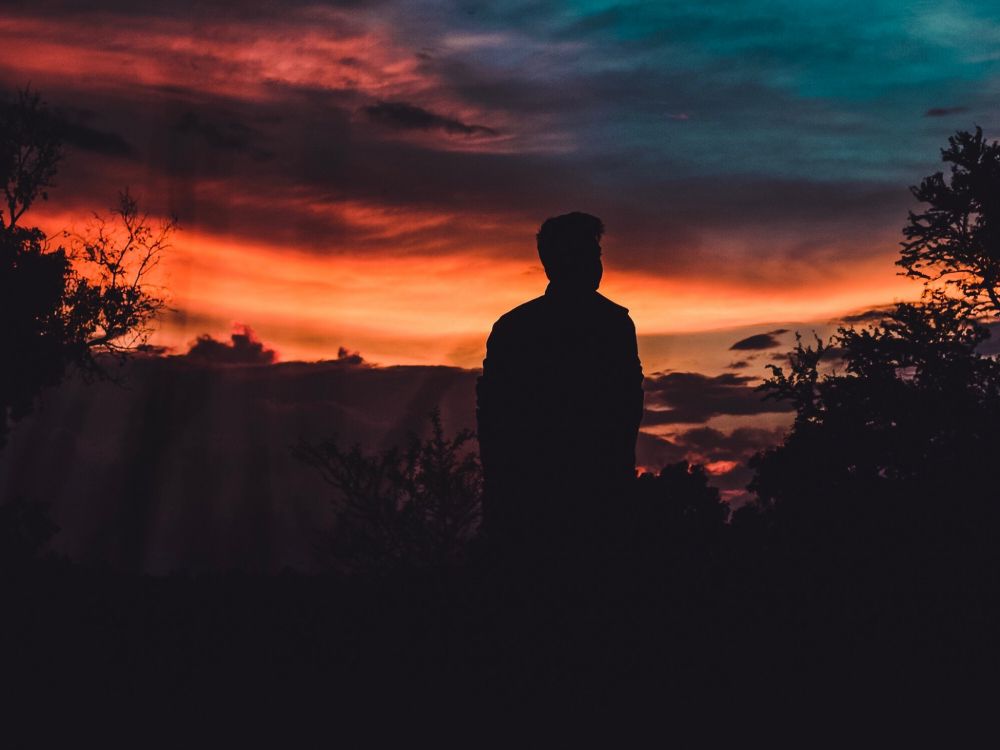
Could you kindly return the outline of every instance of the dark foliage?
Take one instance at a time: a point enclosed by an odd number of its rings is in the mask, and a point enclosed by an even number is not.
[[[5,365],[0,371],[0,447],[4,442],[9,420],[16,421],[29,412],[39,391],[60,382],[68,365],[83,360],[85,355],[85,342],[74,334],[72,322],[63,314],[63,300],[71,270],[69,261],[63,251],[45,252],[44,237],[40,231],[15,227],[0,231],[0,317],[4,322],[7,333]]]
[[[901,304],[880,324],[865,329],[841,328],[830,343],[799,344],[789,357],[789,371],[772,365],[773,376],[762,386],[771,396],[791,401],[797,410],[794,427],[782,445],[758,455],[752,463],[756,473],[750,486],[765,507],[773,507],[779,517],[788,516],[830,534],[835,526],[858,539],[866,522],[883,524],[882,532],[928,522],[939,529],[951,523],[972,524],[990,521],[998,510],[990,457],[1000,445],[1000,362],[976,352],[976,346],[989,335],[985,327],[967,317],[964,303],[933,292],[919,304]],[[823,360],[831,349],[837,349],[837,370],[823,372]],[[899,542],[898,534],[871,543]]]
[[[788,359],[788,369],[771,365],[772,375],[761,387],[767,396],[789,402],[796,411],[794,426],[782,444],[756,456],[751,463],[755,475],[749,487],[758,496],[756,527],[769,529],[760,542],[805,569],[821,570],[829,577],[871,592],[878,584],[898,589],[929,581],[945,586],[982,587],[997,574],[1000,508],[993,458],[1000,449],[1000,362],[978,350],[990,334],[981,316],[996,303],[997,235],[1000,186],[1000,146],[985,143],[978,128],[975,135],[959,131],[942,157],[953,164],[950,185],[939,172],[925,179],[913,194],[932,207],[920,215],[911,212],[900,264],[926,284],[920,303],[899,304],[873,325],[840,328],[829,342],[799,343]]]
[[[29,501],[22,497],[16,497],[0,506],[0,572],[8,572],[29,564],[34,560],[58,529],[50,518],[47,505]]]
[[[729,513],[728,506],[721,501],[718,489],[708,484],[708,477],[703,467],[683,461],[663,467],[657,474],[642,474],[636,479],[632,498],[628,498],[630,523],[633,533],[631,547],[634,552],[672,555],[682,551],[700,556],[707,553],[709,547],[719,540]]]
[[[411,434],[407,447],[367,453],[357,444],[345,450],[335,438],[316,444],[301,443],[292,450],[300,460],[320,471],[335,491],[331,499],[338,515],[333,535],[322,541],[337,572],[375,578],[400,571],[453,567],[470,563],[479,549],[482,513],[482,474],[477,455],[467,447],[475,435],[465,430],[452,437],[445,436],[437,411],[430,415],[430,434],[425,438]],[[658,474],[643,474],[617,497],[606,499],[604,511],[596,518],[562,518],[562,534],[546,536],[545,550],[537,550],[522,539],[514,550],[498,549],[495,544],[488,546],[489,557],[517,565],[518,560],[534,565],[547,563],[598,565],[614,560],[664,564],[684,558],[701,559],[720,541],[730,511],[716,488],[709,485],[705,468],[681,462],[664,467]],[[573,509],[572,498],[549,498],[556,507]],[[547,516],[539,509],[540,525]]]
[[[6,211],[0,209],[0,317],[7,333],[5,356],[10,365],[0,371],[0,448],[4,443],[10,424],[26,415],[43,389],[59,384],[72,365],[89,374],[105,374],[98,357],[102,352],[122,355],[141,349],[149,336],[151,320],[164,308],[165,301],[148,282],[148,275],[154,269],[175,225],[169,222],[154,230],[127,191],[122,193],[109,221],[98,216],[86,235],[63,235],[70,247],[54,246],[39,228],[26,228],[19,223],[37,199],[47,200],[62,154],[59,123],[37,94],[24,90],[0,107],[0,182],[4,187]]]
[[[948,149],[942,149],[942,160],[950,165],[950,180],[940,171],[925,178],[918,186],[910,187],[913,195],[929,207],[920,213],[910,212],[908,223],[903,230],[904,240],[898,265],[904,267],[906,275],[925,280],[945,280],[959,289],[972,304],[1000,313],[998,290],[1000,283],[1000,143],[986,141],[978,126],[974,133],[960,131],[950,137]]]
[[[425,438],[412,434],[405,449],[393,448],[369,456],[357,445],[344,450],[334,437],[317,445],[301,444],[294,449],[296,457],[322,472],[324,478],[336,491],[331,500],[338,514],[334,537],[327,542],[337,570],[364,575],[377,575],[404,568],[447,567],[463,561],[481,522],[482,480],[478,457],[466,447],[475,435],[467,429],[450,438],[445,436],[438,411],[431,413],[431,434]]]
[[[63,155],[58,123],[41,101],[39,95],[26,89],[18,92],[14,101],[3,101],[0,105],[0,179],[3,183],[6,206],[6,217],[0,211],[0,229],[11,229],[38,198],[48,200],[47,188],[53,186],[58,164]]]

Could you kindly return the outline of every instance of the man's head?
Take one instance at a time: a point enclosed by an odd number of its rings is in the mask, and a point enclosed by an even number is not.
[[[604,232],[603,222],[595,216],[578,211],[547,219],[542,225],[536,237],[539,255],[549,280],[560,285],[579,287],[596,290],[600,284],[602,272],[600,240]]]

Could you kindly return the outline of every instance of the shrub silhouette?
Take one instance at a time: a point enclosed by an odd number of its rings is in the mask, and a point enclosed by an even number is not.
[[[426,439],[412,433],[406,446],[368,455],[357,444],[344,450],[335,438],[314,445],[301,443],[292,450],[299,459],[318,470],[336,491],[331,500],[337,512],[336,526],[328,545],[337,570],[364,575],[379,575],[403,568],[414,569],[455,565],[464,560],[481,521],[482,499],[482,477],[477,455],[466,448],[475,435],[466,429],[451,437],[445,437],[438,410],[430,414],[431,433]]]
[[[48,507],[41,503],[28,501],[23,496],[17,496],[0,505],[0,572],[7,572],[29,562],[37,556],[58,529],[49,516]]]
[[[335,491],[330,500],[336,512],[336,524],[331,536],[323,541],[337,571],[375,577],[396,571],[446,567],[467,563],[482,528],[482,474],[478,456],[468,448],[475,435],[466,429],[451,437],[445,437],[437,410],[430,414],[430,436],[423,438],[411,434],[406,445],[368,454],[357,444],[345,449],[335,437],[317,444],[300,443],[292,449],[295,457],[319,471]],[[706,554],[706,546],[717,543],[729,512],[717,489],[709,485],[704,468],[683,462],[666,466],[657,474],[642,474],[620,497],[606,498],[600,527],[590,534],[587,549],[577,550],[573,531],[581,519],[566,516],[560,520],[566,533],[546,537],[546,551],[523,548],[491,551],[529,559],[540,566],[574,550],[597,563],[609,554],[639,561]],[[558,504],[567,515],[573,513],[574,497],[563,497]]]
[[[721,500],[719,490],[709,485],[704,467],[683,461],[664,466],[657,474],[643,473],[635,482],[632,521],[635,531],[645,539],[645,545],[653,547],[698,547],[711,542],[725,523],[728,515],[728,507]]]

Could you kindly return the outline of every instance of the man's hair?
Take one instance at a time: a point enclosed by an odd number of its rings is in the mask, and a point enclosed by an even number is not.
[[[573,212],[547,219],[541,226],[536,236],[538,252],[543,266],[547,269],[560,269],[572,265],[580,260],[580,255],[591,250],[595,242],[599,242],[604,232],[604,225],[598,217],[580,212]]]

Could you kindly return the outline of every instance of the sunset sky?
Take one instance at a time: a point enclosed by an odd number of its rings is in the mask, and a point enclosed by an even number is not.
[[[370,2],[100,2],[87,3],[7,2],[0,11],[0,81],[7,90],[30,83],[66,119],[67,154],[48,205],[34,211],[34,222],[51,230],[81,227],[92,210],[106,211],[126,185],[154,216],[176,214],[180,227],[161,276],[173,308],[154,340],[182,351],[200,333],[226,337],[235,324],[249,324],[284,360],[333,358],[341,345],[379,363],[479,365],[490,324],[503,311],[542,292],[545,282],[534,248],[534,232],[545,217],[576,209],[598,214],[606,223],[604,293],[632,310],[647,371],[692,370],[720,374],[735,359],[729,345],[752,334],[784,329],[780,339],[863,309],[918,295],[918,287],[894,274],[900,229],[913,202],[906,188],[939,167],[938,150],[954,130],[980,124],[991,138],[997,131],[1000,73],[1000,7],[968,2],[893,0],[670,2]]]
[[[474,425],[474,372],[439,368],[374,369],[370,364],[481,366],[489,328],[499,315],[545,289],[533,237],[544,218],[578,209],[605,221],[603,293],[632,311],[645,373],[646,412],[636,451],[640,470],[682,460],[703,464],[728,501],[746,500],[749,456],[780,441],[791,420],[790,405],[762,399],[757,387],[769,364],[783,363],[797,332],[808,338],[920,293],[920,285],[895,273],[902,228],[914,201],[907,188],[941,167],[939,151],[956,130],[981,126],[989,139],[1000,135],[1000,5],[944,0],[719,0],[711,2],[422,2],[418,0],[273,2],[102,0],[86,4],[35,0],[4,3],[0,12],[0,86],[7,95],[28,84],[56,111],[67,146],[55,189],[22,221],[50,232],[84,231],[94,211],[107,214],[121,188],[128,187],[154,221],[174,215],[180,225],[156,277],[170,304],[151,341],[181,355],[205,334],[223,361],[270,362],[337,360],[327,365],[263,367],[257,400],[224,399],[219,390],[205,406],[216,416],[176,444],[178,466],[205,454],[204,441],[229,447],[213,466],[266,452],[276,488],[291,468],[285,439],[304,427],[388,446],[440,404],[449,428]],[[129,402],[140,427],[158,381],[138,379]],[[86,433],[130,444],[139,438],[110,430],[101,418]],[[194,416],[181,412],[174,433],[185,436]],[[31,435],[24,431],[20,455],[32,455]]]

